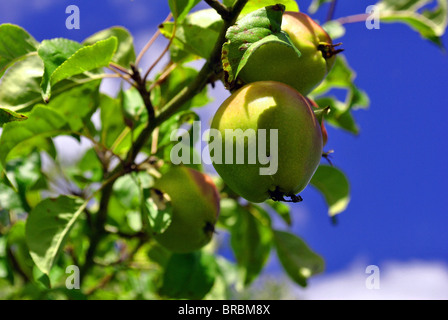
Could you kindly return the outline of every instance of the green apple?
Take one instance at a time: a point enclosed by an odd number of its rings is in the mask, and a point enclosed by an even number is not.
[[[293,202],[302,200],[295,195],[302,191],[308,184],[319,164],[322,153],[322,137],[320,125],[315,117],[311,107],[302,95],[291,87],[280,82],[268,81],[261,81],[246,85],[235,92],[220,106],[213,118],[211,128],[220,133],[222,148],[222,157],[217,156],[216,152],[217,146],[215,140],[209,142],[210,154],[214,168],[224,181],[235,193],[252,202],[262,202],[269,198],[276,200],[287,200],[283,197],[290,197]],[[266,150],[265,154],[270,160],[270,164],[260,160],[260,150]],[[243,163],[237,163],[238,149],[244,149]],[[255,149],[257,154],[256,161],[251,164],[249,160]],[[259,137],[263,128],[267,138],[265,142]],[[255,132],[256,140],[249,138],[249,132]],[[271,173],[266,170],[262,173],[262,169],[272,168]],[[276,166],[271,165],[276,162]]]
[[[267,44],[262,46],[254,52],[240,72],[238,76],[244,83],[269,80],[282,82],[291,86],[305,96],[307,95],[322,82],[334,64],[336,54],[342,50],[335,50],[332,40],[322,27],[306,14],[295,12],[284,12],[281,27],[289,36],[293,45],[302,53],[299,58],[294,50],[278,43]]]
[[[172,211],[171,223],[167,229],[162,233],[155,236],[156,241],[168,249],[174,252],[183,253],[194,251],[199,249],[211,241],[214,231],[214,227],[217,221],[220,207],[219,194],[211,178],[208,176],[196,170],[182,166],[173,166],[155,182],[154,188],[168,195],[171,201]]]

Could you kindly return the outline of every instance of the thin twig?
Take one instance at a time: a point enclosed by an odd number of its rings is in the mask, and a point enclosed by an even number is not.
[[[160,34],[160,29],[156,29],[158,30],[156,32],[146,44],[137,57],[135,62],[135,66],[138,66],[141,60],[144,55],[149,49],[158,37]],[[171,20],[172,16],[172,14],[170,11],[170,13],[166,18],[163,23],[167,22],[167,21]]]
[[[327,22],[331,20],[333,20],[334,15],[336,6],[337,0],[332,0],[330,5],[328,13],[326,19]]]
[[[178,65],[177,63],[171,63],[163,72],[157,79],[157,80],[152,83],[148,89],[148,91],[152,91],[155,87],[165,80]]]
[[[173,32],[170,38],[168,43],[165,48],[159,56],[148,69],[145,74],[143,78],[143,81],[147,81],[146,80],[150,73],[168,51],[174,39],[176,31],[176,24],[174,24],[173,28]]]
[[[117,70],[109,66],[106,68],[110,70],[116,75],[121,78],[127,82],[132,86],[136,87],[136,85],[131,81],[131,77],[127,75],[124,75]]]
[[[365,22],[366,20],[370,15],[368,14],[356,14],[358,15],[353,15],[345,17],[342,17],[335,20],[334,21],[338,22],[341,24],[345,24],[361,22]]]
[[[156,127],[152,134],[153,140],[152,138],[151,153],[153,155],[157,153],[158,146],[159,128],[160,127]]]
[[[123,162],[123,159],[117,154],[112,150],[114,149],[109,149],[107,146],[100,142],[96,140],[92,137],[86,134],[74,131],[73,134],[78,135],[87,139],[95,146],[99,147],[100,148],[104,151],[109,153],[113,156],[117,158],[120,162]]]
[[[111,67],[118,70],[119,71],[130,76],[131,75],[130,70],[127,69],[113,62],[112,62],[108,65]]]

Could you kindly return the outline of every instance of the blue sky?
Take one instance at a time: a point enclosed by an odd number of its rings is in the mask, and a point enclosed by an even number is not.
[[[363,23],[347,25],[346,35],[341,39],[347,59],[357,74],[356,83],[369,94],[371,104],[369,109],[354,112],[361,129],[360,136],[355,136],[330,128],[327,149],[334,149],[333,163],[347,173],[351,183],[351,202],[347,211],[341,214],[337,226],[331,225],[322,197],[314,190],[308,187],[302,194],[305,202],[293,205],[294,231],[305,239],[311,247],[326,259],[328,277],[355,268],[359,277],[366,265],[373,264],[381,267],[396,263],[404,270],[418,260],[419,265],[434,264],[445,278],[448,262],[448,211],[446,206],[448,173],[447,165],[448,155],[444,121],[448,118],[447,74],[448,70],[448,56],[430,43],[422,40],[419,34],[402,24],[381,24],[380,30],[368,30]],[[139,0],[81,1],[20,0],[0,2],[0,23],[15,23],[27,29],[37,40],[64,37],[80,41],[99,30],[115,25],[124,25],[134,34],[137,48],[141,47],[169,12],[166,0],[146,1]],[[371,1],[339,1],[335,16],[340,17],[364,12]],[[81,29],[68,31],[65,26],[65,8],[71,4],[77,4],[81,13]],[[206,116],[214,112],[227,93],[219,88],[213,93],[216,101],[200,114]],[[297,1],[304,12],[311,1]],[[268,270],[275,270],[277,263],[273,261]],[[326,13],[324,9],[316,18],[324,18]],[[444,42],[448,45],[448,36],[444,35]]]

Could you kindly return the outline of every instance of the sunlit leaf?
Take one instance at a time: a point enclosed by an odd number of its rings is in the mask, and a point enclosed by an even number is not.
[[[91,81],[84,84],[66,90],[62,93],[54,97],[46,106],[56,111],[66,119],[72,131],[79,132],[86,127],[86,121],[91,118],[91,117],[96,110],[99,104],[99,89],[101,81],[97,80],[95,81]]]
[[[101,40],[91,45],[83,47],[78,50],[61,64],[51,73],[48,85],[44,95],[44,100],[49,100],[51,93],[51,87],[62,80],[67,79],[73,76],[81,74],[87,71],[93,70],[101,67],[105,67],[109,65],[114,55],[118,45],[117,37],[113,36],[105,40]]]
[[[297,2],[294,0],[249,0],[245,6],[244,7],[240,15],[245,15],[256,10],[269,6],[280,4],[284,5],[286,11],[291,11],[298,12],[299,8]]]
[[[331,20],[322,25],[323,29],[327,32],[332,40],[334,40],[342,37],[345,35],[346,31],[345,27],[339,22],[335,20]]]
[[[129,31],[123,27],[116,26],[98,32],[84,40],[83,43],[85,45],[91,45],[101,40],[107,39],[113,36],[117,38],[118,42],[118,46],[116,51],[112,59],[112,61],[126,68],[129,68],[130,63],[134,62],[136,58],[133,40],[133,38]]]
[[[307,279],[313,275],[323,272],[324,268],[324,260],[318,255],[312,251],[304,241],[295,235],[289,232],[274,230],[274,241],[278,257],[286,273],[298,284],[304,287],[307,285]]]
[[[381,0],[376,4],[380,19],[381,22],[392,23],[400,22],[406,24],[421,34],[421,36],[439,45],[442,45],[440,37],[445,33],[448,22],[448,2],[445,0],[437,0],[437,6],[430,9],[425,6],[431,4],[432,4],[434,0],[409,0],[405,1]]]
[[[212,8],[195,12],[187,16],[185,20],[181,23],[174,24],[173,22],[167,22],[162,24],[159,28],[162,34],[169,39],[171,38],[174,31],[175,31],[174,44],[180,49],[200,57],[208,59],[214,47],[220,33],[223,22],[220,16]]]
[[[23,59],[28,56],[32,53],[36,51],[39,44],[37,41],[22,28],[16,25],[11,24],[7,24],[9,23],[0,25],[0,77],[2,77],[7,68],[11,67],[15,63]]]
[[[0,126],[1,126],[6,123],[14,121],[23,121],[27,119],[27,116],[22,114],[17,113],[13,111],[6,109],[0,108]]]
[[[237,78],[238,74],[245,65],[252,55],[256,55],[258,49],[265,45],[274,45],[281,46],[288,50],[299,59],[301,54],[291,41],[288,34],[281,30],[282,16],[285,6],[277,5],[260,9],[252,12],[243,17],[227,30],[226,35],[227,42],[223,45],[222,54],[222,58],[223,68],[227,75],[225,80],[231,84]]]
[[[0,83],[0,107],[16,112],[27,108],[37,103],[42,102],[40,83],[44,72],[44,68],[42,60],[36,55],[32,55],[20,60],[13,65],[3,77]]]
[[[355,135],[359,134],[360,130],[347,104],[340,101],[335,97],[331,96],[323,96],[314,100],[321,108],[330,107],[330,112],[324,118],[326,122],[333,126],[347,131]]]
[[[38,49],[38,53],[44,63],[44,72],[41,85],[42,93],[44,101],[49,95],[51,90],[51,77],[54,71],[61,65],[78,50],[83,46],[77,42],[62,38],[55,38],[57,39],[46,40],[42,41],[42,42]]]
[[[337,128],[341,128],[351,133],[355,134],[359,134],[359,128],[351,112],[357,109],[365,109],[369,107],[370,101],[367,93],[358,87],[355,82],[356,74],[352,68],[348,64],[346,58],[342,55],[338,55],[333,67],[325,79],[310,95],[315,102],[321,107],[330,107],[330,113],[325,118],[326,121]],[[345,90],[346,96],[345,101],[341,101],[332,95],[329,95],[333,89],[341,89]]]
[[[332,166],[324,165],[320,165],[317,170],[310,183],[322,193],[329,208],[329,215],[333,216],[342,212],[345,211],[350,201],[350,188],[348,180],[344,173],[340,170]]]
[[[0,161],[5,164],[10,152],[24,143],[29,142],[44,141],[35,139],[52,137],[63,134],[70,133],[67,120],[57,112],[45,106],[37,106],[29,115],[29,120],[22,122],[12,122],[5,124],[0,139]]]

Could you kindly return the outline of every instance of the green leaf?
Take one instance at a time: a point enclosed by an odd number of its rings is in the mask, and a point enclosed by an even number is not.
[[[27,143],[34,146],[42,146],[45,150],[48,147],[43,143],[44,139],[58,135],[70,133],[67,121],[64,117],[57,112],[45,106],[39,106],[34,108],[32,112],[28,115],[29,119],[23,122],[12,122],[5,124],[0,140],[0,162],[5,165],[9,154],[24,143]]]
[[[0,107],[15,112],[26,112],[31,110],[37,103],[43,103],[41,84],[44,71],[44,65],[42,59],[37,55],[28,56],[14,64],[3,77],[0,83]],[[80,75],[69,80],[64,80],[53,86],[52,93],[53,98],[70,90],[74,87],[90,83],[90,82],[97,83],[101,76],[94,75],[84,76]],[[84,110],[83,106],[80,108]]]
[[[153,179],[146,171],[120,177],[115,183],[113,189],[113,194],[109,208],[108,223],[109,223],[117,227],[122,233],[132,233],[141,231],[143,227],[147,226],[148,219],[147,212],[144,212],[144,217],[142,214],[142,206],[145,199],[142,190],[151,188],[153,183]]]
[[[7,68],[11,67],[15,63],[23,59],[37,50],[39,43],[22,28],[16,25],[10,24],[2,24],[0,27],[0,77],[2,77]]]
[[[36,283],[44,289],[51,289],[51,282],[50,277],[46,274],[42,273],[42,271],[38,268],[35,266],[33,269],[33,278]]]
[[[200,1],[201,0],[168,0],[168,3],[174,18],[176,20],[179,22],[183,21],[187,15]]]
[[[326,93],[332,89],[337,88],[349,90],[354,86],[354,81],[356,77],[356,73],[349,65],[344,55],[338,54],[334,64],[332,68],[323,82],[313,91],[313,95],[318,95]]]
[[[218,222],[219,226],[230,230],[235,223],[236,223],[237,215],[237,211],[240,210],[239,203],[238,205],[237,201],[231,198],[221,198],[220,203],[220,214],[219,212]]]
[[[107,39],[113,36],[117,38],[118,42],[118,46],[116,51],[112,59],[112,62],[129,69],[131,63],[135,62],[136,56],[133,42],[133,38],[130,32],[126,29],[122,27],[116,26],[101,31],[91,36],[83,41],[83,45],[91,45],[101,40]]]
[[[116,143],[117,139],[125,139],[129,140],[130,145],[131,134],[126,134],[126,123],[125,125],[120,99],[116,99],[101,93],[100,98],[100,106],[99,104],[100,111],[101,127],[100,136],[100,140],[103,144],[109,148],[113,147]]]
[[[137,183],[135,179],[130,175],[126,175],[119,178],[114,184],[113,189],[114,193],[118,200],[122,203],[125,208],[131,209],[135,209],[139,210],[141,203],[141,197],[140,188]]]
[[[62,116],[65,118],[69,126],[73,132],[80,132],[86,125],[86,121],[88,121],[96,110],[99,103],[99,91],[101,80],[96,80],[80,85],[68,89],[62,93],[54,97],[46,106],[46,107],[58,112]]]
[[[253,54],[261,47],[265,45],[281,45],[286,47],[296,54],[298,59],[301,56],[300,52],[292,43],[287,33],[281,31],[282,16],[285,8],[281,4],[264,8],[251,12],[236,22],[236,24],[228,29],[226,35],[227,42],[223,45],[222,54],[222,58],[223,68],[226,74],[226,81],[231,84],[237,78],[238,74]]]
[[[184,254],[173,254],[168,262],[163,275],[163,281],[159,291],[160,295],[174,299],[191,299],[198,300],[204,298],[206,294],[210,291],[213,286],[218,271],[218,267],[214,255],[209,254],[202,251],[196,251],[196,252]]]
[[[233,6],[236,0],[223,0],[223,2],[222,0],[223,4],[229,8]]]
[[[196,78],[198,74],[197,70],[193,68],[182,66],[178,66],[172,71],[167,79],[155,87],[152,93],[151,99],[153,104],[159,109],[162,109],[166,103],[176,96],[178,92],[192,83]],[[177,112],[181,112],[193,108],[201,107],[209,103],[210,99],[207,94],[207,88],[204,88],[201,92],[195,95],[194,97],[179,108]]]
[[[431,41],[440,46],[441,44],[441,36],[445,33],[448,22],[448,2],[445,0],[437,0],[437,6],[431,9],[424,9],[425,6],[433,3],[433,0],[411,0],[405,1],[381,0],[376,5],[378,6],[376,10],[380,13],[380,21],[393,23],[397,22],[401,22],[406,24],[421,34],[422,37]]]
[[[193,134],[194,126],[194,121],[200,121],[199,116],[195,113],[191,111],[184,111],[176,114],[166,121],[160,126],[159,135],[158,146],[159,150],[167,147],[171,147],[179,142],[178,140],[173,141],[171,138],[172,133],[179,129],[181,127],[186,130],[185,134],[188,138],[187,132],[190,138],[189,142],[193,148],[193,146],[196,141],[194,141],[194,138],[198,138]],[[180,137],[179,141],[181,141]]]
[[[3,77],[0,83],[0,107],[16,112],[27,108],[39,102],[42,102],[41,90],[40,85],[44,69],[42,60],[36,55],[28,56],[14,64]]]
[[[9,180],[13,184],[21,203],[21,207],[25,209],[25,211],[29,211],[30,209],[27,198],[27,192],[33,188],[36,184],[42,180],[41,169],[41,158],[39,152],[33,152],[28,154],[26,158],[18,158],[11,161],[5,166],[5,170],[7,174]]]
[[[269,225],[265,225],[248,210],[238,205],[235,209],[234,215],[236,220],[230,229],[231,233],[231,244],[237,263],[242,275],[244,285],[248,285],[255,280],[262,270],[270,254],[272,241],[272,230]]]
[[[282,218],[282,220],[289,226],[293,225],[292,224],[291,211],[290,207],[286,204],[281,202],[269,200],[265,202]]]
[[[346,58],[342,55],[338,55],[334,65],[324,81],[311,94],[312,99],[321,107],[325,107],[330,106],[331,110],[329,114],[325,118],[330,124],[336,127],[341,128],[355,134],[359,134],[359,129],[352,115],[352,110],[368,108],[370,103],[368,95],[355,84],[356,73],[348,64]],[[334,89],[342,89],[346,91],[346,97],[345,101],[340,101],[334,97],[324,95]]]
[[[143,100],[140,94],[136,88],[132,87],[127,90],[120,90],[119,96],[121,99],[121,105],[122,113],[126,120],[126,124],[132,128],[140,124],[144,123],[147,119],[147,114],[145,105]]]
[[[307,279],[316,274],[323,272],[324,268],[324,260],[310,249],[304,241],[292,233],[276,230],[274,232],[274,241],[278,257],[284,269],[289,276],[293,280],[298,284],[304,287],[307,285]]]
[[[164,23],[159,27],[160,31],[166,38],[170,39],[175,29],[175,35],[173,42],[176,48],[206,59],[208,59],[218,39],[223,23],[223,21],[220,16],[214,9],[206,9],[195,12],[187,16],[183,22],[176,22],[176,28],[174,22],[168,22]]]
[[[55,261],[65,242],[70,231],[77,219],[86,207],[88,202],[78,199],[65,196],[61,196],[55,199],[45,199],[34,208],[30,213],[26,223],[26,241],[30,251],[31,256],[36,265],[43,273],[48,275]]]
[[[103,178],[103,169],[100,161],[94,149],[92,148],[86,151],[79,161],[75,166],[71,167],[64,168],[67,175],[72,181],[76,183],[81,190],[85,190],[90,183],[95,182],[100,182]]]
[[[308,11],[311,15],[312,14],[316,13],[323,4],[333,1],[331,0],[312,0],[312,1],[308,9]]]
[[[99,68],[108,66],[110,63],[116,51],[118,43],[116,37],[113,36],[105,40],[101,40],[91,45],[83,47],[77,51],[60,65],[50,74],[49,85],[44,95],[46,101],[51,97],[51,87],[61,81],[76,75]]]
[[[323,29],[327,32],[332,40],[334,40],[342,37],[345,35],[346,31],[345,27],[339,22],[335,20],[332,20],[327,22],[322,25]]]
[[[48,100],[49,94],[50,96],[51,87],[50,83],[53,72],[61,65],[78,50],[83,46],[77,42],[62,38],[55,38],[57,39],[46,40],[42,41],[42,42],[38,49],[38,53],[44,63],[44,73],[41,84],[42,96],[44,100]]]
[[[27,119],[28,119],[28,117],[22,114],[17,113],[13,111],[6,109],[0,108],[0,126],[1,126],[6,123],[14,121],[23,121]]]
[[[285,11],[291,11],[298,12],[299,8],[296,1],[294,0],[249,0],[245,6],[244,7],[240,15],[241,16],[245,15],[256,10],[269,6],[272,6],[277,4],[281,4],[285,6]]]
[[[348,180],[342,171],[332,166],[324,165],[320,165],[317,170],[310,183],[322,193],[329,208],[329,215],[334,216],[344,211],[347,207],[350,201],[350,188]]]
[[[358,135],[360,130],[353,117],[351,111],[346,104],[338,100],[334,97],[330,96],[325,96],[320,98],[316,98],[315,102],[322,108],[330,107],[330,111],[328,115],[325,116],[325,121],[334,127],[342,129],[348,132],[353,134]]]

